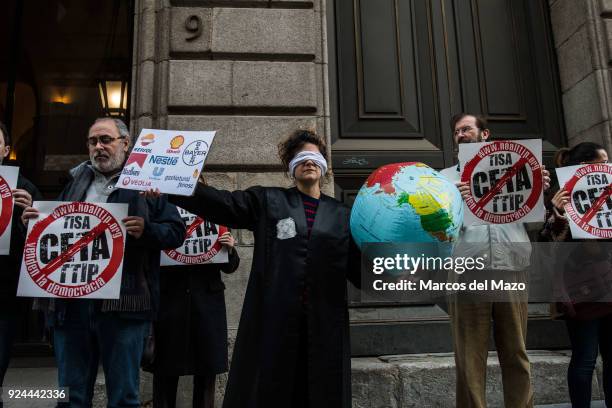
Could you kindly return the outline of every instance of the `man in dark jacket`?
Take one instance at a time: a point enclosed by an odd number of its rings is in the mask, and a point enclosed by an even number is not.
[[[12,190],[14,202],[14,211],[12,217],[10,251],[9,255],[0,256],[0,305],[0,387],[2,386],[4,377],[9,363],[10,353],[17,325],[20,320],[21,302],[17,300],[16,293],[19,270],[24,243],[25,231],[22,224],[19,220],[24,209],[32,204],[32,200],[39,200],[41,196],[37,188],[28,180],[20,174],[17,183],[17,188]],[[0,166],[10,152],[11,140],[8,130],[4,124],[0,121]]]
[[[139,368],[146,335],[159,304],[159,278],[160,250],[168,248],[175,248],[183,242],[185,234],[185,226],[176,208],[163,196],[156,199],[146,198],[136,191],[119,189],[115,187],[130,147],[130,139],[127,127],[120,119],[103,118],[95,121],[89,130],[87,142],[90,159],[70,171],[72,178],[59,196],[58,201],[75,201],[121,203],[128,203],[128,216],[123,220],[128,236],[126,241],[120,298],[103,300],[78,299],[51,301],[49,307],[49,323],[54,329],[54,343],[58,369],[58,386],[69,388],[70,408],[91,406],[99,358],[104,368],[108,403],[108,407],[139,407]],[[36,209],[29,208],[24,211],[24,220],[37,216]]]

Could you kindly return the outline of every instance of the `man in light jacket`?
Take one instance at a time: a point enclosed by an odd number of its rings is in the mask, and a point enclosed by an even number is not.
[[[450,298],[449,303],[456,367],[456,407],[461,408],[486,408],[486,376],[489,336],[492,326],[502,373],[505,408],[533,407],[533,392],[530,379],[530,366],[525,345],[527,328],[528,306],[526,293],[520,292],[509,295],[505,302],[469,301],[459,295]],[[530,262],[531,244],[523,223],[463,227],[453,255],[459,257],[482,257],[487,260],[487,268],[496,274],[503,274],[518,282],[527,282],[527,268]],[[479,114],[459,113],[452,118],[451,123],[455,143],[473,143],[487,141],[490,135],[486,119]],[[460,182],[461,171],[460,164],[443,170],[442,174],[456,183],[463,196],[469,191],[469,184]],[[544,188],[549,184],[548,171],[544,170]]]

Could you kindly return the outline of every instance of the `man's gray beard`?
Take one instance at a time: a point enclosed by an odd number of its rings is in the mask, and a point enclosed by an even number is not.
[[[105,174],[116,172],[120,170],[126,157],[126,153],[122,149],[116,156],[111,156],[107,162],[101,165],[94,160],[95,154],[90,155],[90,159],[93,167],[98,171]]]

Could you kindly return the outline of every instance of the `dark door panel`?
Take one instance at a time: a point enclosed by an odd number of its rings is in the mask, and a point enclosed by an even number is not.
[[[341,132],[343,138],[426,138],[434,144],[439,144],[440,134],[436,121],[437,114],[434,61],[431,44],[432,19],[428,1],[382,0],[350,0],[337,2],[338,51],[339,109]]]
[[[547,0],[340,0],[335,3],[335,58],[337,91],[333,141],[334,153],[363,151],[359,144],[366,140],[376,140],[382,142],[367,155],[388,150],[386,140],[395,138],[409,143],[416,140],[427,141],[432,148],[438,149],[444,160],[443,167],[451,164],[454,151],[447,122],[454,113],[464,111],[482,112],[488,117],[494,136],[501,138],[540,138],[549,142],[554,148],[564,144],[565,140],[556,62],[551,34]],[[378,165],[382,160],[367,160]]]
[[[332,95],[332,156],[336,197],[351,205],[364,180],[377,167],[393,162],[420,161],[438,169],[452,165],[455,159],[455,149],[448,124],[453,114],[464,111],[484,113],[495,138],[540,138],[544,140],[544,158],[550,159],[552,152],[565,143],[558,75],[549,19],[548,0],[335,0],[334,17],[336,42],[330,45],[330,84],[337,92]],[[406,332],[421,332],[426,340],[449,331],[448,321],[433,316],[440,311],[437,305],[414,306],[405,304],[381,305],[360,302],[359,292],[350,288],[349,299],[352,311],[353,352],[358,355],[451,351],[450,341],[407,343]],[[541,330],[529,339],[529,347],[564,347],[568,341],[560,336],[556,342],[544,339],[543,333],[558,328],[547,321],[547,312],[534,314],[539,320],[530,320],[530,325]],[[382,311],[385,318],[363,319],[355,316],[368,315],[356,312],[364,309]],[[531,304],[530,308],[544,305]]]

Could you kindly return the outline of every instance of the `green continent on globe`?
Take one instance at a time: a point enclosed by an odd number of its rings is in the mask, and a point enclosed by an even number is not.
[[[448,229],[453,225],[452,217],[446,209],[442,207],[439,201],[444,201],[443,197],[436,197],[428,191],[418,191],[412,194],[405,192],[400,193],[397,200],[397,204],[401,207],[402,205],[407,204],[411,206],[419,216],[421,225],[425,231],[440,241],[450,241],[453,239],[447,233]]]

